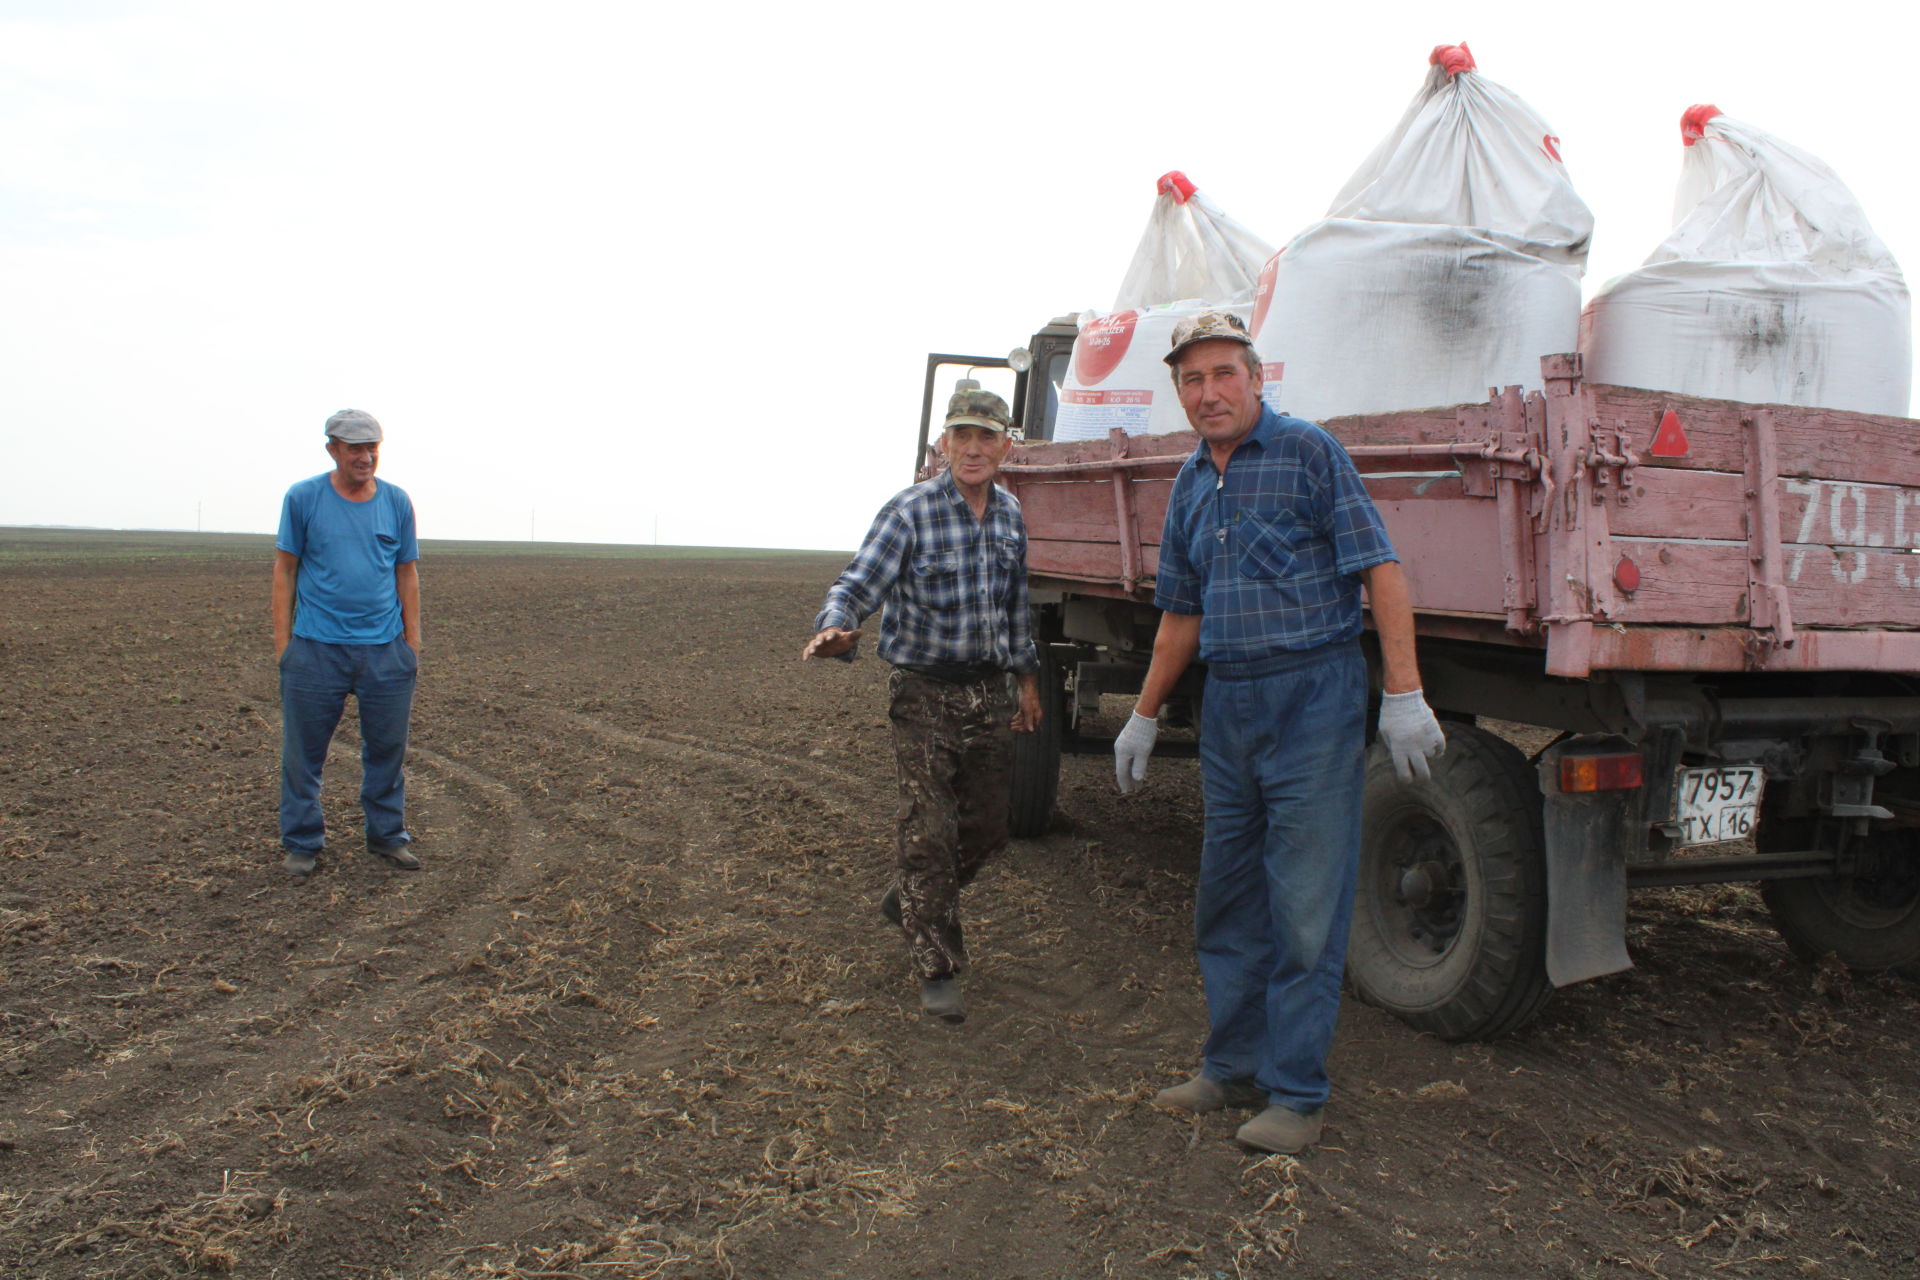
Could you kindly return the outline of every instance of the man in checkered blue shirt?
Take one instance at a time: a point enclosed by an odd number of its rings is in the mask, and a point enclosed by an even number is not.
[[[1200,745],[1206,831],[1196,891],[1196,946],[1211,1025],[1197,1076],[1156,1096],[1156,1102],[1192,1112],[1211,1112],[1235,1101],[1265,1105],[1235,1136],[1259,1150],[1294,1153],[1318,1141],[1358,863],[1368,677],[1360,646],[1363,584],[1379,637],[1385,688],[1378,733],[1402,779],[1428,776],[1427,759],[1444,748],[1444,736],[1420,692],[1410,599],[1399,562],[1349,456],[1322,428],[1263,407],[1261,363],[1238,316],[1210,311],[1176,325],[1168,360],[1183,407],[1202,441],[1173,482],[1159,556],[1155,601],[1163,612],[1141,698],[1115,745],[1117,779],[1123,793],[1144,782],[1159,709],[1181,674],[1197,658],[1207,664]]]
[[[863,620],[885,603],[877,653],[892,665],[890,710],[902,797],[898,827],[896,883],[882,899],[881,911],[905,933],[925,1012],[950,1023],[965,1019],[959,976],[967,960],[957,910],[959,892],[1008,839],[1011,732],[1030,732],[1040,724],[1039,665],[1028,612],[1025,529],[1018,502],[993,481],[1010,448],[1010,414],[1000,396],[965,385],[951,400],[939,446],[949,465],[938,475],[895,496],[880,511],[854,560],[830,588],[802,658],[852,657]]]

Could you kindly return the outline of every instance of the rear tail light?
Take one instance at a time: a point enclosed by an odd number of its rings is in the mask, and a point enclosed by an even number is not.
[[[1603,755],[1563,756],[1559,762],[1559,782],[1562,793],[1578,793],[1634,789],[1644,784],[1643,759],[1639,753],[1619,753]]]

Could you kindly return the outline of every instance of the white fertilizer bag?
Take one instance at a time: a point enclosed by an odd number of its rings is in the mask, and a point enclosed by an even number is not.
[[[1785,404],[1906,416],[1911,380],[1910,299],[1901,271],[1840,179],[1817,158],[1705,105],[1691,108],[1682,118],[1683,160],[1673,231],[1642,266],[1606,284],[1582,316],[1581,339],[1586,375],[1591,381],[1748,402]]]
[[[1153,213],[1110,313],[1083,315],[1054,428],[1054,440],[1104,439],[1113,427],[1134,434],[1156,434],[1184,430],[1188,425],[1164,362],[1174,326],[1185,316],[1207,309],[1231,309],[1247,320],[1262,263],[1273,253],[1270,245],[1233,221],[1176,170],[1160,178]]]
[[[1326,218],[1298,234],[1267,266],[1253,324],[1256,348],[1267,368],[1265,399],[1276,409],[1307,419],[1482,401],[1492,386],[1541,386],[1540,357],[1576,349],[1581,283],[1592,227],[1591,214],[1570,183],[1552,128],[1521,99],[1479,75],[1466,44],[1435,48],[1426,80],[1400,122],[1337,195]]]

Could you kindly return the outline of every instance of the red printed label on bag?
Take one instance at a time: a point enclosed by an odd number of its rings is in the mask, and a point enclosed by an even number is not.
[[[1111,374],[1124,358],[1130,345],[1140,313],[1130,310],[1099,318],[1081,330],[1074,345],[1073,370],[1075,379],[1083,385],[1095,385]]]

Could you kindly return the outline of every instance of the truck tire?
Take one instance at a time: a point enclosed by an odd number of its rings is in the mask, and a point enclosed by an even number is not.
[[[1874,972],[1920,964],[1920,854],[1913,849],[1911,831],[1874,832],[1867,839],[1869,847],[1882,846],[1885,873],[1875,878],[1821,878],[1787,879],[1764,882],[1760,891],[1780,934],[1795,955],[1808,963],[1832,954],[1854,971]],[[1763,850],[1773,841],[1764,839],[1759,842]]]
[[[1471,724],[1447,722],[1447,752],[1431,763],[1431,780],[1401,783],[1381,745],[1369,751],[1363,796],[1363,834],[1347,970],[1358,996],[1416,1028],[1448,1040],[1489,1039],[1509,1033],[1534,1015],[1551,992],[1544,964],[1547,911],[1542,802],[1534,769],[1514,746]]]
[[[1065,700],[1059,670],[1047,644],[1041,644],[1039,681],[1042,721],[1036,732],[1014,734],[1010,786],[1010,832],[1017,838],[1036,838],[1044,834],[1050,825],[1058,794]]]

